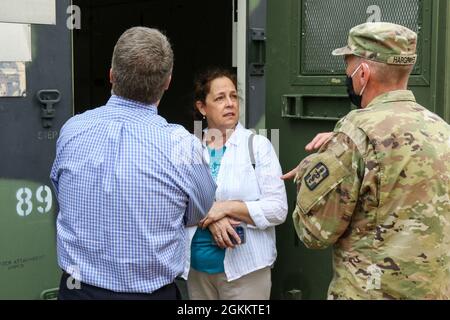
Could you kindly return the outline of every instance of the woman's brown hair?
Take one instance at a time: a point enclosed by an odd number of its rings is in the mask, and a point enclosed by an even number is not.
[[[226,69],[220,68],[210,68],[197,76],[194,82],[194,116],[195,120],[203,120],[203,115],[196,109],[196,102],[200,101],[204,103],[206,102],[206,97],[210,91],[212,81],[219,78],[225,77],[231,80],[237,91],[237,79],[236,75],[232,72]]]

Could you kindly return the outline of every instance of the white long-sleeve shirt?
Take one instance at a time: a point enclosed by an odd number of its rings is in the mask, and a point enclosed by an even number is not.
[[[282,173],[279,161],[272,145],[268,139],[259,135],[255,135],[253,141],[253,147],[256,164],[255,170],[252,166],[249,149],[249,138],[252,132],[246,129],[239,123],[226,144],[226,151],[223,157],[217,179],[216,201],[239,200],[245,203],[256,226],[247,225],[246,232],[246,243],[235,247],[235,249],[226,249],[224,264],[225,273],[229,282],[252,272],[273,265],[277,256],[275,232],[275,226],[285,222],[288,208],[285,186],[281,178]],[[187,258],[183,278],[187,279],[190,266],[190,245],[197,228],[195,226],[187,229],[188,233]],[[205,147],[204,157],[209,161],[209,153]]]

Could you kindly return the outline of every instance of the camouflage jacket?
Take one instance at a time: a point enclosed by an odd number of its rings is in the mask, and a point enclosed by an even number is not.
[[[411,91],[394,91],[377,97],[366,109],[353,111],[338,123],[333,136],[317,153],[303,160],[296,178],[298,185],[297,205],[293,217],[297,234],[307,247],[321,249],[334,244],[334,275],[328,294],[330,299],[450,299],[450,126],[440,118],[416,103]]]

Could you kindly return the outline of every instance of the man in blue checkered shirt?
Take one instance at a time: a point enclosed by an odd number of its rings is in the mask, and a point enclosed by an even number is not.
[[[180,295],[173,280],[183,271],[186,245],[185,226],[195,225],[209,211],[214,198],[216,186],[202,157],[201,142],[180,126],[169,124],[157,114],[157,106],[170,82],[173,65],[173,53],[167,38],[157,30],[137,26],[126,31],[117,42],[112,58],[111,81],[114,93],[106,105],[73,117],[62,128],[57,145],[57,152],[51,175],[58,198],[60,210],[57,220],[57,240],[58,262],[64,272],[61,280],[59,299],[177,299]]]

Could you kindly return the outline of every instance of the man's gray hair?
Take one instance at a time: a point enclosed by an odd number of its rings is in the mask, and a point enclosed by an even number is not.
[[[148,104],[153,104],[161,99],[165,90],[165,85],[172,72],[173,66],[173,52],[170,44],[167,38],[159,30],[143,27],[134,27],[124,32],[115,46],[112,61],[113,92],[117,95],[128,99]]]

